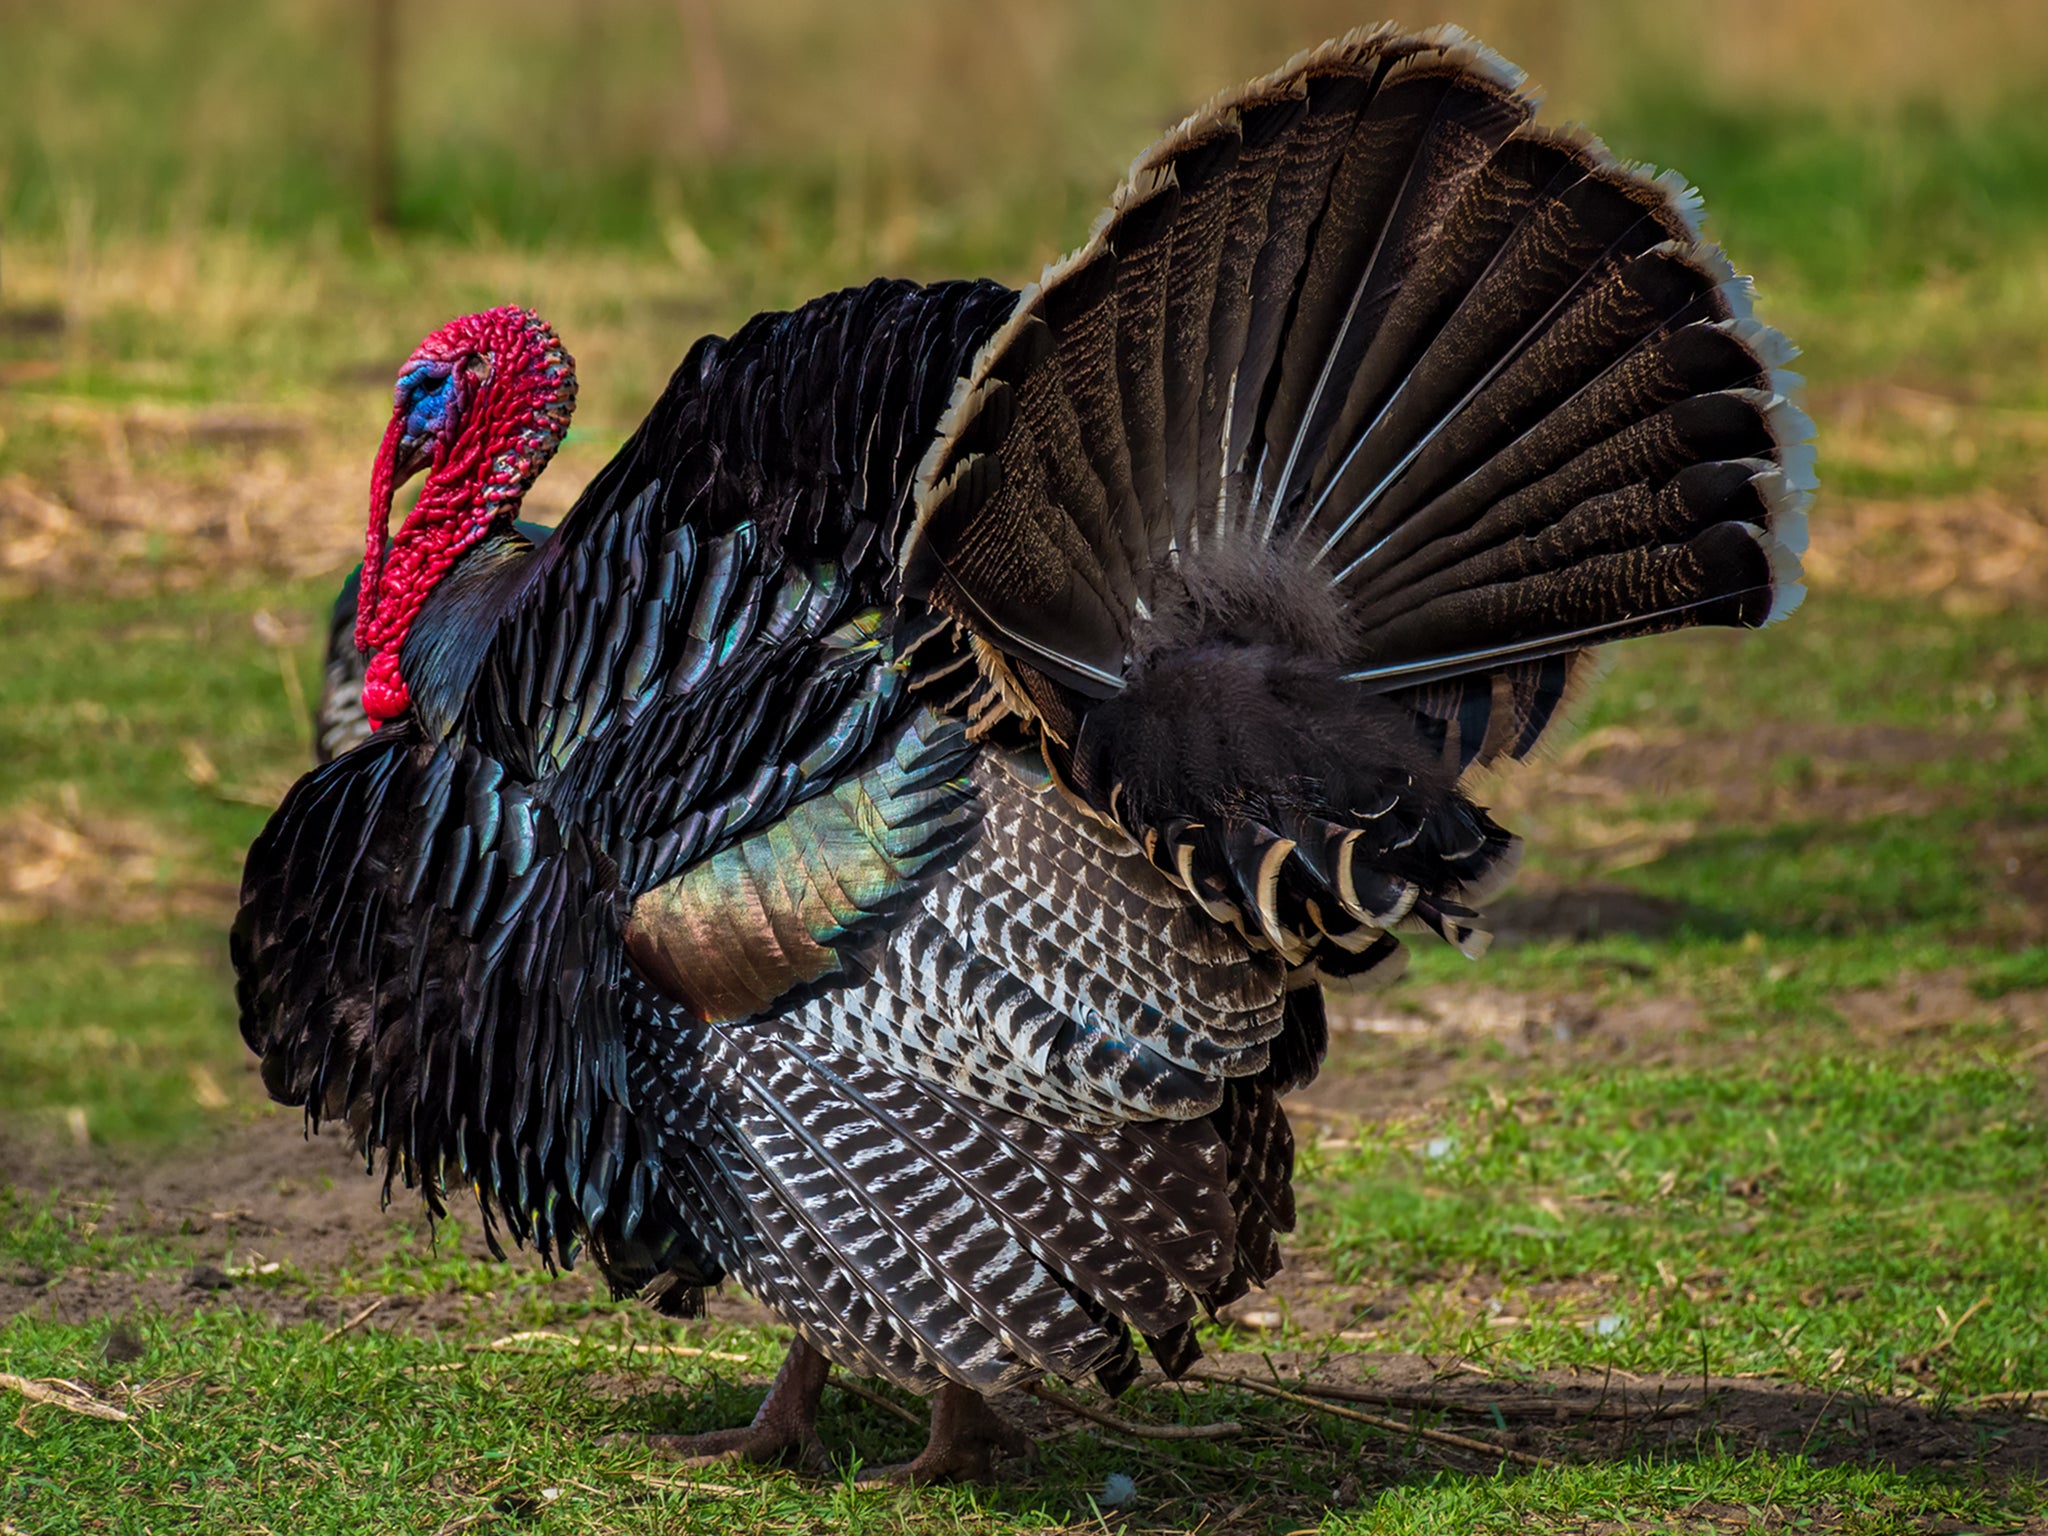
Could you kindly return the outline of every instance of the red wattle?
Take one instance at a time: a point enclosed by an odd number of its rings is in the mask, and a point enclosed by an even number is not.
[[[369,663],[361,690],[362,706],[373,730],[403,713],[410,703],[409,691],[400,674],[397,647],[380,650]]]
[[[358,651],[367,654],[376,650],[381,641],[378,622],[385,552],[396,485],[397,455],[404,431],[404,419],[395,413],[387,426],[374,467],[355,639]]]

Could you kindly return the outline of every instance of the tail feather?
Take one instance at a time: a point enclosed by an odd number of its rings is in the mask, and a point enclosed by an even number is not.
[[[1224,248],[1231,234],[1236,172],[1248,148],[1240,125],[1217,119],[1182,147],[1169,163],[1180,194],[1180,207],[1172,228],[1172,282],[1166,284],[1161,341],[1161,374],[1163,514],[1176,536],[1184,542],[1196,513],[1201,460],[1207,437],[1202,431],[1212,321],[1217,309]],[[1147,543],[1157,537],[1147,522]]]
[[[1764,461],[1736,459],[1691,464],[1658,487],[1637,481],[1575,503],[1549,525],[1441,541],[1430,550],[1436,568],[1426,575],[1411,574],[1374,609],[1376,651],[1361,659],[1382,659],[1400,652],[1398,622],[1444,598],[1560,572],[1600,555],[1622,554],[1639,549],[1668,550],[1724,522],[1741,522],[1760,529],[1768,526],[1772,510],[1765,482],[1779,472]]]
[[[1570,398],[1506,438],[1476,470],[1413,509],[1373,552],[1367,567],[1350,575],[1350,590],[1361,605],[1452,558],[1457,537],[1484,513],[1564,462],[1562,455],[1612,440],[1613,436],[1685,401],[1730,390],[1774,388],[1790,382],[1769,367],[1737,329],[1742,322],[1693,321],[1633,349]],[[1576,493],[1577,486],[1563,486],[1560,499]]]
[[[1340,38],[1199,112],[1144,156],[1083,250],[1051,268],[978,357],[926,461],[901,557],[905,588],[970,632],[982,674],[976,730],[1012,713],[1039,725],[1062,782],[1129,831],[1207,912],[1297,966],[1311,957],[1328,975],[1371,962],[1389,926],[1422,926],[1475,950],[1484,930],[1462,898],[1498,883],[1516,844],[1488,822],[1471,842],[1465,770],[1531,752],[1605,641],[1710,623],[1758,627],[1796,606],[1812,425],[1789,401],[1791,346],[1751,316],[1748,285],[1699,234],[1700,204],[1681,179],[1621,163],[1587,133],[1537,127],[1520,75],[1451,28],[1405,38],[1384,27]],[[1384,822],[1365,812],[1386,793],[1402,808]]]
[[[1348,574],[1357,557],[1402,524],[1428,491],[1483,460],[1489,446],[1542,419],[1587,378],[1711,285],[1639,254],[1662,243],[1666,231],[1652,216],[1589,176],[1572,190],[1593,189],[1622,208],[1572,209],[1560,198],[1555,217],[1533,219],[1508,246],[1402,379],[1388,403],[1338,463],[1318,496],[1312,531],[1322,534],[1318,555]]]
[[[1251,270],[1251,296],[1237,368],[1237,379],[1224,420],[1226,501],[1233,506],[1245,506],[1259,437],[1283,343],[1299,297],[1301,278],[1318,214],[1328,201],[1330,180],[1348,144],[1358,113],[1373,97],[1382,61],[1341,49],[1302,74],[1305,108],[1274,178],[1266,220],[1266,237]]]
[[[1391,71],[1369,116],[1361,121],[1331,190],[1330,206],[1357,211],[1352,218],[1323,221],[1305,273],[1275,398],[1266,422],[1265,453],[1277,467],[1269,502],[1281,520],[1296,503],[1343,420],[1343,408],[1361,378],[1361,364],[1383,335],[1390,305],[1398,296],[1406,302],[1413,288],[1399,279],[1431,245],[1443,220],[1500,145],[1529,119],[1530,105],[1503,79],[1468,75],[1439,56]]]
[[[1526,130],[1509,139],[1465,186],[1434,232],[1436,237],[1411,254],[1404,274],[1397,269],[1385,273],[1375,296],[1385,315],[1337,398],[1342,404],[1317,447],[1320,463],[1333,447],[1348,452],[1400,384],[1407,371],[1483,278],[1497,267],[1503,247],[1526,224],[1541,195],[1574,165],[1564,147]],[[1336,462],[1323,463],[1318,496],[1335,473]]]
[[[1611,602],[1581,610],[1553,583],[1548,596],[1528,601],[1554,603],[1548,641],[1570,648],[1700,623],[1760,624],[1789,610],[1801,596],[1795,554],[1804,547],[1804,490],[1797,458],[1787,449],[1809,430],[1805,417],[1780,397],[1752,389],[1689,396],[1591,446],[1543,476],[1483,507],[1459,533],[1444,533],[1391,561],[1386,573],[1361,589],[1358,602],[1368,630],[1359,671],[1386,685],[1385,663],[1399,659],[1435,659],[1439,675],[1482,669],[1490,659],[1517,660],[1497,647],[1547,637],[1522,625],[1511,635],[1451,627],[1432,632],[1407,620],[1453,569],[1486,579],[1490,568],[1474,557],[1539,537],[1572,519],[1582,545],[1590,533],[1606,551],[1641,550],[1650,566],[1685,560],[1655,511],[1660,492],[1685,472],[1734,465],[1733,477],[1756,482],[1762,515],[1754,524],[1766,541],[1761,568],[1746,561],[1722,568],[1748,585],[1762,583],[1762,604],[1713,607],[1706,588],[1652,602],[1653,586],[1639,586],[1641,629],[1623,629]],[[1453,526],[1476,499],[1460,488],[1416,518]],[[1594,569],[1572,590],[1592,595],[1599,579],[1619,569],[1611,564]],[[1752,506],[1738,495],[1728,515],[1742,517]],[[1468,605],[1455,618],[1469,624],[1480,612]]]
[[[1254,297],[1254,270],[1266,241],[1273,186],[1307,106],[1306,93],[1295,82],[1248,89],[1242,102],[1212,114],[1223,125],[1235,118],[1244,146],[1230,177],[1230,225],[1218,255],[1214,283],[1215,305],[1209,330],[1198,439],[1192,534],[1211,522],[1220,533],[1229,515],[1229,501],[1223,493],[1225,466],[1232,442],[1222,424],[1232,420]],[[1179,156],[1170,160],[1172,174],[1179,174]]]

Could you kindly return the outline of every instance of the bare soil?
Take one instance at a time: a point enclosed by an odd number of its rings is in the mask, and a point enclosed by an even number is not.
[[[278,1323],[338,1319],[352,1302],[334,1294],[343,1274],[361,1279],[400,1249],[489,1258],[473,1211],[451,1199],[454,1223],[430,1224],[416,1195],[397,1186],[385,1205],[382,1176],[369,1174],[337,1134],[308,1138],[295,1111],[263,1112],[244,1127],[183,1149],[170,1158],[84,1153],[61,1147],[0,1144],[0,1184],[12,1182],[32,1199],[58,1199],[97,1233],[162,1239],[176,1259],[157,1271],[42,1272],[0,1269],[0,1323],[21,1312],[66,1322],[115,1321],[139,1310],[173,1315],[233,1306]],[[420,1333],[510,1308],[518,1289],[541,1278],[535,1261],[516,1253],[506,1265],[504,1293],[484,1296],[453,1290],[392,1296],[378,1309],[377,1327]],[[583,1267],[552,1278],[549,1296],[570,1302],[604,1296],[603,1282]],[[716,1320],[760,1322],[767,1313],[731,1289],[712,1299],[711,1314]]]
[[[1649,863],[1713,827],[1783,824],[1848,825],[1886,818],[1930,815],[1970,799],[1967,788],[1926,783],[1920,770],[1956,756],[1953,734],[1886,726],[1764,721],[1738,732],[1712,735],[1614,725],[1588,732],[1552,758],[1510,772],[1480,792],[1502,819],[1544,852],[1553,874],[1525,876],[1494,910],[1504,936],[1579,937],[1614,931],[1666,934],[1688,921],[1711,932],[1717,915],[1675,902],[1657,902],[1602,883],[1604,877]],[[1995,760],[2006,748],[1997,722],[1978,749]]]
[[[1410,1417],[1442,1413],[1447,1427],[1502,1445],[1560,1460],[1592,1460],[1647,1453],[1682,1456],[1708,1450],[1802,1452],[1823,1463],[1883,1464],[1896,1468],[1965,1465],[2004,1476],[2048,1473],[2048,1416],[2028,1417],[2019,1404],[1976,1411],[1941,1410],[1921,1401],[1846,1392],[1825,1393],[1788,1382],[1750,1378],[1641,1376],[1617,1370],[1551,1370],[1506,1374],[1410,1354],[1272,1352],[1252,1371],[1242,1356],[1212,1360],[1197,1370],[1334,1384],[1381,1397],[1381,1403],[1353,1402],[1366,1411]],[[1374,1449],[1385,1460],[1418,1454],[1423,1448],[1384,1444]],[[1229,1416],[1220,1404],[1213,1416]]]

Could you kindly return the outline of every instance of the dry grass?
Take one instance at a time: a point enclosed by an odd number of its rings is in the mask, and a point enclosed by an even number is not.
[[[358,545],[369,447],[375,441],[385,375],[415,337],[454,309],[490,297],[517,298],[549,312],[572,340],[585,384],[578,433],[534,495],[531,511],[544,522],[558,516],[631,425],[695,334],[735,324],[752,302],[788,302],[834,279],[795,267],[763,276],[710,256],[679,221],[674,252],[536,252],[500,247],[457,253],[426,242],[370,264],[336,250],[279,248],[226,232],[171,243],[108,237],[81,255],[49,242],[18,242],[6,267],[13,317],[53,316],[46,334],[0,365],[0,487],[0,593],[97,584],[111,591],[203,584],[227,568],[289,579],[342,570]],[[1925,387],[1885,377],[1818,390],[1824,480],[1856,492],[1824,495],[1813,519],[1812,579],[1817,589],[1939,598],[1958,613],[2039,601],[2048,589],[2048,483],[2034,469],[2048,451],[2048,411],[2018,402],[2017,355],[2004,366]],[[1976,330],[2039,328],[2048,265],[2025,264],[1993,287],[2019,287],[2002,298],[1939,286],[1913,297],[1904,316],[1874,308],[1853,321],[1865,333],[1967,337]],[[1802,316],[1794,293],[1787,328],[1823,336],[1815,359],[1831,370],[1833,315]],[[860,272],[867,245],[856,240],[834,259],[839,277]],[[459,284],[444,275],[459,255]]]
[[[221,885],[195,881],[188,874],[189,853],[158,827],[137,819],[85,813],[75,793],[60,795],[58,806],[18,807],[0,815],[0,926],[66,919],[116,924],[160,923],[178,917],[224,919],[231,909],[231,891]]]
[[[1860,498],[1832,502],[1808,552],[1807,567],[1813,587],[1938,601],[1944,612],[1958,617],[1999,612],[2016,605],[2038,608],[2048,597],[2048,479],[2023,500],[1986,489],[1948,497],[1887,500]]]

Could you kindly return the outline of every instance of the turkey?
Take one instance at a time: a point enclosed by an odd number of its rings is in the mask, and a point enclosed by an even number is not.
[[[543,543],[513,521],[569,422],[576,380],[565,346],[536,314],[511,306],[453,321],[404,362],[376,466],[354,634],[364,738],[298,781],[250,851],[232,942],[242,1029],[273,1096],[329,1124],[439,1213],[451,1187],[473,1187],[494,1249],[507,1236],[555,1264],[586,1254],[616,1291],[684,1316],[730,1276],[791,1327],[796,1340],[751,1425],[663,1442],[675,1455],[822,1460],[815,1416],[832,1364],[932,1397],[931,1442],[898,1477],[980,1476],[1007,1435],[985,1396],[1050,1376],[1122,1389],[1148,1353],[1170,1375],[1198,1359],[1197,1322],[1276,1272],[1294,1213],[1285,1095],[1312,1079],[1326,1049],[1323,984],[1387,966],[1407,935],[1481,952],[1484,904],[1513,871],[1519,844],[1469,794],[1476,773],[1528,757],[1587,676],[1597,644],[1699,625],[1764,626],[1795,607],[1813,461],[1783,338],[1759,323],[1683,181],[1619,163],[1583,131],[1538,126],[1521,74],[1459,32],[1374,29],[1333,40],[1194,114],[1139,158],[1088,242],[1020,294],[991,282],[872,282],[696,343],[634,434]],[[390,532],[394,491],[423,471],[419,501]]]

